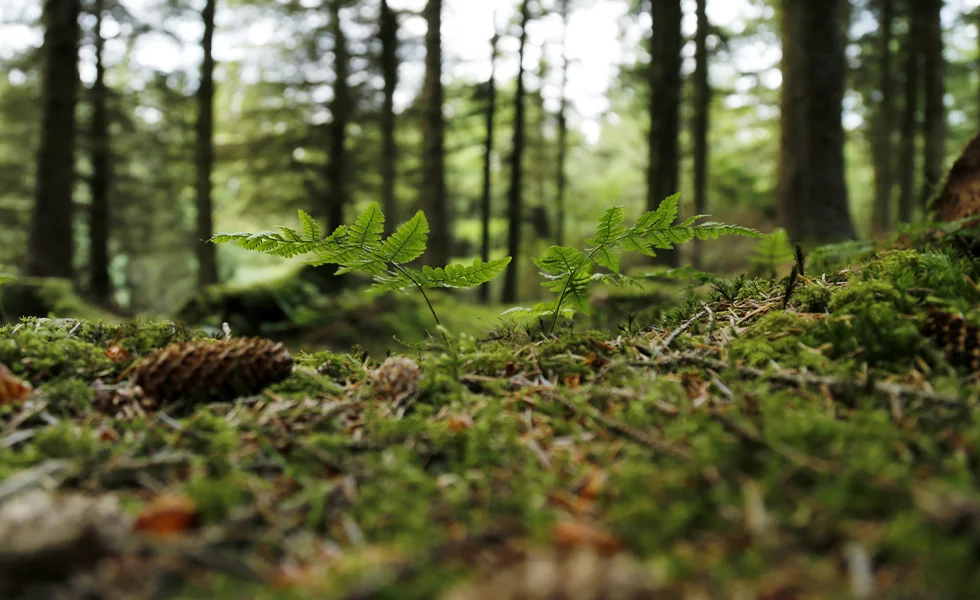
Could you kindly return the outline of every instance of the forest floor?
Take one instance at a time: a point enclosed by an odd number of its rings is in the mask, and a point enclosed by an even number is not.
[[[480,335],[438,334],[386,362],[363,353],[295,352],[291,375],[261,392],[238,400],[175,406],[149,402],[125,383],[132,363],[154,349],[206,335],[165,322],[112,325],[86,321],[30,319],[0,328],[0,361],[12,370],[0,382],[0,594],[4,598],[335,598],[448,599],[751,598],[972,598],[980,587],[980,424],[975,383],[980,266],[953,242],[927,245],[877,250],[829,269],[809,266],[787,296],[788,280],[731,279],[646,323],[630,320],[613,332],[502,326]]]

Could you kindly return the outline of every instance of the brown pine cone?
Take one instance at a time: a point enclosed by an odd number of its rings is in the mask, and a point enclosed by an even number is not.
[[[218,401],[256,394],[266,387],[287,378],[292,372],[293,360],[288,350],[280,343],[258,338],[235,338],[222,341],[196,340],[182,344],[174,344],[154,352],[140,361],[133,371],[133,378],[147,396],[152,397],[157,403],[180,399],[195,401]]]
[[[933,308],[928,310],[927,317],[922,333],[929,338],[940,347],[953,364],[967,367],[973,371],[980,371],[980,327],[977,326],[954,314]]]

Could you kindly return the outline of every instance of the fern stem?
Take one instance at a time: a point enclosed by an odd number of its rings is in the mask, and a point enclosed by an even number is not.
[[[391,264],[400,272],[414,284],[421,294],[427,305],[437,325],[442,325],[431,302],[424,290],[424,289],[415,279],[411,277],[411,274],[400,265],[393,262]]]

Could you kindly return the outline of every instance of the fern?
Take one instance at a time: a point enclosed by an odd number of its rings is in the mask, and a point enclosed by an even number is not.
[[[758,231],[744,227],[713,222],[695,223],[705,215],[696,215],[676,224],[679,194],[675,194],[662,201],[656,210],[647,212],[631,227],[625,226],[623,208],[618,206],[608,209],[599,220],[595,236],[586,239],[588,246],[584,252],[567,246],[551,246],[544,257],[531,259],[545,278],[542,285],[559,296],[553,301],[541,303],[531,308],[514,308],[504,314],[516,311],[528,312],[540,317],[551,316],[551,331],[555,328],[559,316],[571,317],[577,311],[588,314],[589,310],[589,290],[593,284],[601,281],[620,286],[639,285],[636,279],[620,274],[620,263],[624,252],[628,251],[653,257],[656,249],[670,249],[679,244],[695,239],[703,240],[716,239],[723,235],[741,235],[753,237],[766,237]],[[594,272],[597,267],[608,269],[612,274]]]
[[[750,257],[751,264],[768,272],[771,277],[775,278],[779,266],[794,260],[794,250],[786,230],[782,228],[775,228],[770,235],[757,243]]]
[[[298,232],[287,227],[280,227],[279,232],[241,233],[220,233],[209,239],[213,243],[233,242],[246,249],[286,258],[309,254],[315,255],[306,263],[313,265],[337,264],[337,275],[358,271],[370,273],[375,281],[371,288],[375,292],[401,291],[413,287],[421,293],[437,324],[441,323],[424,289],[437,287],[452,288],[468,288],[486,283],[502,273],[512,258],[507,257],[486,262],[477,259],[470,265],[452,265],[436,268],[426,266],[416,270],[405,265],[421,257],[426,248],[429,227],[423,212],[419,211],[387,238],[383,238],[385,219],[378,203],[374,202],[349,225],[342,225],[325,238],[323,230],[313,217],[301,210],[298,214],[301,226]]]

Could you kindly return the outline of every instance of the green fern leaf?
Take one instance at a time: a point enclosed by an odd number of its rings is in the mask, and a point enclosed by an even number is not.
[[[399,264],[409,263],[421,256],[425,251],[429,229],[427,221],[421,210],[416,213],[414,217],[402,225],[390,236],[382,242],[379,254],[383,260]]]
[[[302,237],[308,240],[317,240],[322,238],[324,233],[322,228],[312,216],[302,210],[298,210],[298,215],[302,228]]]
[[[628,230],[623,224],[623,209],[620,205],[608,209],[601,218],[598,225],[596,236],[586,240],[592,247],[587,250],[591,258],[599,265],[618,273],[622,253],[622,249],[619,244],[619,238]]]
[[[532,257],[532,262],[541,269],[543,275],[551,279],[565,275],[578,270],[591,268],[591,260],[580,251],[571,247],[552,245],[547,253],[543,258]]]

